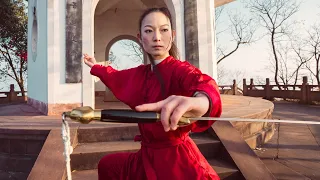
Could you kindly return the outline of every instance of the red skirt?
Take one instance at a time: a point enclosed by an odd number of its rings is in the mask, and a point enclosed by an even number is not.
[[[185,136],[184,138],[162,142],[155,142],[151,143],[141,142],[141,148],[138,152],[132,153],[118,153],[107,155],[100,160],[98,167],[99,180],[172,180],[176,180],[180,179],[185,180],[220,180],[216,172],[212,168],[200,151],[194,142],[189,136]]]

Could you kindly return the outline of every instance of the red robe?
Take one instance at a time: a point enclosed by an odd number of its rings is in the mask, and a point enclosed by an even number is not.
[[[142,180],[147,179],[152,180],[189,179],[191,180],[220,179],[216,173],[208,163],[201,153],[196,145],[188,135],[189,131],[196,132],[200,132],[206,130],[212,125],[214,121],[198,121],[188,126],[179,128],[175,131],[164,132],[161,122],[155,123],[138,124],[141,135],[136,137],[136,140],[141,140],[141,149],[135,153],[119,153],[106,156],[100,160],[98,168],[99,180],[103,179]],[[164,80],[165,97],[162,96],[160,82],[150,65],[141,65],[135,68],[119,71],[114,69],[110,66],[94,65],[91,70],[91,74],[99,77],[104,84],[111,90],[118,99],[134,109],[138,105],[160,101],[171,95],[193,96],[196,91],[200,91],[206,93],[210,100],[210,108],[207,114],[212,117],[217,117],[221,115],[222,107],[219,91],[216,82],[209,76],[201,73],[201,71],[186,61],[184,62],[174,59],[171,55],[155,66]]]

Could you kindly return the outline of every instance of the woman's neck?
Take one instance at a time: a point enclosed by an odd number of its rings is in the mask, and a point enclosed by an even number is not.
[[[156,59],[154,60],[155,64],[156,65],[162,62],[165,58],[161,58],[163,59]]]
[[[160,63],[164,60],[169,57],[169,55],[163,58],[160,58],[156,59],[156,58],[152,61],[154,61],[154,66],[158,65]],[[151,70],[153,70],[153,65],[151,65]]]
[[[158,57],[154,57],[153,56],[155,65],[159,64],[160,63],[169,56],[171,56],[169,54],[166,56]]]

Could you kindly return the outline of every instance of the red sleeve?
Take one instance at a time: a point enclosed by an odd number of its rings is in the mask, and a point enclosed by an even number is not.
[[[209,102],[209,107],[208,112],[203,116],[216,117],[220,117],[222,112],[222,105],[221,98],[218,86],[215,80],[209,76],[203,73],[197,68],[192,65],[188,62],[181,62],[177,68],[176,67],[175,73],[178,77],[180,86],[181,86],[183,91],[183,95],[188,96],[193,96],[195,92],[199,91],[207,95]],[[211,121],[197,121],[191,125],[191,132],[199,132],[207,130],[214,122],[213,120]]]
[[[120,101],[125,101],[124,96],[126,92],[126,86],[127,86],[131,79],[134,68],[123,70],[120,71],[115,69],[110,66],[105,66],[97,64],[91,68],[91,69],[90,73],[93,75],[98,77],[113,93]]]

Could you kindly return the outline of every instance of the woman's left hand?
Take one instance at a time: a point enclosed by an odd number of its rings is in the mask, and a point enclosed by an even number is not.
[[[178,96],[173,95],[161,101],[154,103],[145,104],[137,106],[136,105],[136,110],[139,111],[150,111],[161,112],[161,121],[165,131],[167,132],[170,130],[175,130],[179,127],[177,126],[179,120],[182,116],[191,117],[200,117],[204,115],[208,110],[209,106],[209,101],[207,97],[203,94],[199,93],[196,97],[192,97]]]

